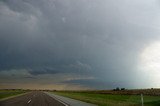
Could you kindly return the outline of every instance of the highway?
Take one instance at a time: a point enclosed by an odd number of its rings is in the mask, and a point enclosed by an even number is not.
[[[33,91],[35,92],[31,92],[25,95],[16,97],[14,98],[8,99],[0,102],[0,106],[66,106],[53,98],[44,93],[40,91]]]

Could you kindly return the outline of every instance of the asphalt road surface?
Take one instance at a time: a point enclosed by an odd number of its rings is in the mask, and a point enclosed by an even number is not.
[[[64,105],[58,101],[44,93],[40,91],[34,91],[36,92],[32,92],[22,96],[20,96],[10,99],[3,101],[0,102],[0,106],[66,106]]]

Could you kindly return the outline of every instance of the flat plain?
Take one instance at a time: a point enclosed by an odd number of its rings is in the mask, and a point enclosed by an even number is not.
[[[160,106],[160,96],[158,95],[160,90],[158,89],[144,89],[140,90],[133,90],[115,91],[111,90],[93,91],[62,91],[54,92],[54,93],[59,95],[68,97],[79,100],[86,102],[95,104],[99,106],[141,106],[142,102],[141,101],[141,94],[143,94],[144,104],[144,106]]]
[[[49,92],[59,95],[82,101],[100,106],[141,106],[142,102],[141,101],[141,94],[143,94],[144,106],[160,106],[160,89],[137,89],[133,90],[121,90],[117,91],[111,90],[99,90],[89,91],[91,90],[83,91],[58,91],[46,90]],[[2,100],[6,98],[10,98],[10,97],[12,98],[4,101],[1,101],[0,103],[4,105],[5,104],[11,104],[16,103],[19,101],[23,102],[22,103],[18,105],[23,106],[25,102],[27,105],[30,100],[30,98],[32,98],[31,101],[32,100],[30,104],[37,105],[37,103],[44,102],[40,104],[47,104],[51,103],[50,101],[56,106],[61,105],[58,102],[44,94],[43,91],[39,91],[21,90],[0,90],[0,100]],[[49,100],[48,102],[44,101],[43,102],[44,98],[45,100]],[[58,104],[59,105],[56,105],[54,104]]]

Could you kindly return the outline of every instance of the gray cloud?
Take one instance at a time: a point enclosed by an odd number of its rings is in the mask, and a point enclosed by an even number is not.
[[[87,0],[46,0],[48,1],[41,0],[37,1],[23,0],[4,0],[0,2],[0,71],[15,69],[26,69],[32,76],[63,73],[93,76],[97,79],[95,80],[90,79],[89,81],[80,80],[70,81],[80,85],[91,86],[96,88],[98,84],[102,83],[106,86],[100,87],[105,89],[107,86],[114,87],[119,84],[119,86],[132,87],[138,87],[139,83],[135,79],[140,77],[141,73],[137,68],[137,66],[139,59],[138,57],[142,50],[149,44],[159,39],[159,21],[160,16],[159,11],[159,6],[156,1],[145,0],[139,1],[138,0],[129,2],[126,0],[123,1],[119,0],[109,0],[105,1]],[[91,82],[96,84],[90,85]]]

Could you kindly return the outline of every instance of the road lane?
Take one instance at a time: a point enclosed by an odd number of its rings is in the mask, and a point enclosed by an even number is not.
[[[3,101],[0,101],[0,106],[64,106],[64,105],[53,98],[44,93],[40,91],[33,91],[35,92],[28,93],[28,94],[17,97]]]

